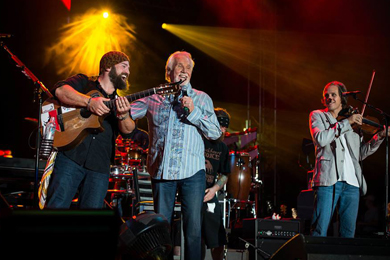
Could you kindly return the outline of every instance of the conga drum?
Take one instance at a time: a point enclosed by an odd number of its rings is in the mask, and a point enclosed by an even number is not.
[[[249,197],[250,189],[251,191],[252,175],[252,167],[249,153],[237,153],[231,152],[229,155],[231,170],[228,180],[227,185],[227,189],[228,197],[237,200],[241,202],[247,202]]]

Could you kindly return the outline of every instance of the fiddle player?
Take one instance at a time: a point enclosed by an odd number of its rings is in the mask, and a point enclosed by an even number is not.
[[[322,102],[326,107],[326,109],[312,111],[310,115],[310,131],[315,147],[316,160],[314,169],[312,186],[315,194],[314,203],[314,208],[311,231],[313,236],[327,236],[327,231],[337,204],[340,218],[340,237],[354,238],[359,202],[359,196],[366,194],[367,188],[361,167],[360,162],[378,149],[385,136],[385,130],[381,131],[372,137],[370,141],[366,143],[362,140],[361,136],[352,129],[353,124],[362,125],[363,118],[361,114],[354,114],[342,120],[337,121],[338,114],[347,104],[347,99],[341,95],[348,90],[342,82],[334,81],[327,84],[324,89]]]

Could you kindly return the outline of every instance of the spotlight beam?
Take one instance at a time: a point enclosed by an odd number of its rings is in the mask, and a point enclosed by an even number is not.
[[[213,27],[194,26],[184,25],[163,24],[163,28],[168,31],[204,52],[210,56],[224,64],[233,70],[241,74],[246,76],[249,68],[259,69],[260,65],[252,60],[258,54],[263,53],[274,54],[274,46],[270,46],[269,44],[264,44],[260,49],[258,45],[260,37],[264,41],[273,41],[274,37],[273,33],[266,31],[244,29]]]
[[[89,75],[96,75],[99,69],[99,61],[102,55],[108,51],[115,50],[123,51],[131,49],[133,43],[135,39],[135,31],[134,26],[128,24],[126,17],[106,11],[102,18],[103,10],[91,9],[84,14],[74,18],[72,22],[63,26],[61,35],[55,44],[46,49],[46,64],[53,59],[54,60],[58,75],[65,76],[80,72]]]

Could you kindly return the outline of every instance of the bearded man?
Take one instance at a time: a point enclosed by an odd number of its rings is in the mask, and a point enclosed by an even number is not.
[[[102,123],[103,131],[93,131],[77,146],[69,150],[58,152],[55,160],[55,164],[48,189],[46,208],[69,209],[74,198],[78,192],[78,209],[99,209],[103,207],[105,198],[109,183],[110,166],[115,156],[115,140],[119,133],[125,138],[130,138],[136,125],[129,115],[130,103],[126,98],[117,96],[116,89],[126,89],[130,71],[130,61],[126,54],[116,51],[112,51],[103,55],[100,61],[100,71],[99,76],[89,77],[83,74],[78,74],[57,83],[54,87],[53,92],[56,99],[63,105],[70,107],[83,108],[96,115],[102,117]],[[85,94],[97,89],[103,96],[89,96]],[[106,101],[115,100],[116,105],[112,110],[106,106]]]

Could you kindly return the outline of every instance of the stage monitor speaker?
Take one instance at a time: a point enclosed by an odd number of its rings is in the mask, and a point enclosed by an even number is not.
[[[120,219],[113,211],[101,210],[45,210],[41,211],[35,210],[15,210],[6,216],[1,216],[0,221],[0,243],[2,250],[2,254],[11,257],[6,259],[98,259],[115,259],[117,251],[119,228],[121,223]]]
[[[288,241],[272,255],[271,260],[335,260],[333,259],[342,260],[381,260],[390,259],[390,241],[386,239],[346,238],[322,237],[317,237],[305,236],[299,233]]]
[[[297,208],[298,218],[304,220],[311,220],[313,212],[314,206],[314,191],[311,189],[307,190],[302,190],[298,196],[297,201]]]

